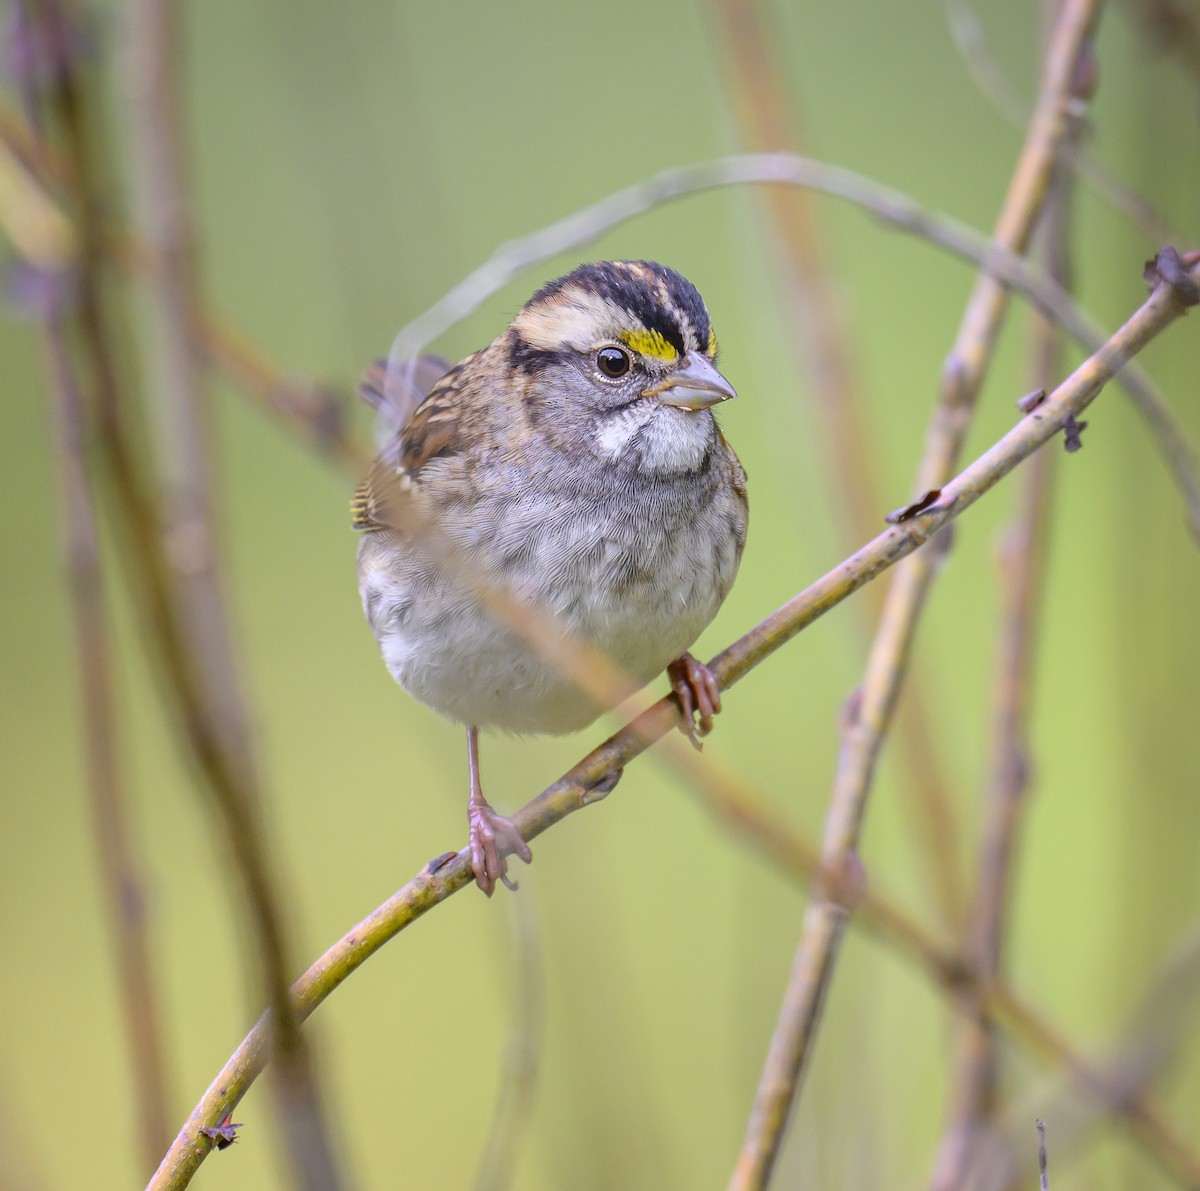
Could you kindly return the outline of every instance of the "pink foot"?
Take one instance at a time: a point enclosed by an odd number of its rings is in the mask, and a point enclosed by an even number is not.
[[[471,865],[479,888],[490,898],[498,881],[514,891],[517,886],[507,875],[507,853],[515,854],[526,863],[532,862],[532,854],[512,820],[497,813],[483,798],[472,801],[468,808]]]
[[[685,653],[668,665],[667,674],[681,707],[682,719],[681,728],[696,747],[700,748],[699,737],[707,735],[713,727],[713,716],[721,710],[720,692],[715,675],[708,667],[698,661],[689,653]]]

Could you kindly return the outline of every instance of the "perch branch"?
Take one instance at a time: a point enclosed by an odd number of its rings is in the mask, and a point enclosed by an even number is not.
[[[837,494],[832,503],[846,542],[862,541],[876,530],[880,510],[887,507],[871,445],[870,420],[855,352],[856,339],[846,296],[827,258],[828,237],[813,191],[798,187],[768,187],[765,192],[785,293],[791,304],[791,322],[796,334],[788,340],[800,371],[808,376],[807,403],[822,427],[825,490]],[[965,901],[959,824],[934,726],[928,682],[915,672],[901,713],[900,756],[908,777],[900,786],[913,805],[903,821],[911,826],[922,873],[927,874],[935,904],[947,925],[960,925]],[[733,73],[735,106],[747,139],[755,149],[799,151],[803,134],[788,95],[776,49],[765,28],[766,16],[757,0],[713,0]],[[861,631],[868,632],[882,606],[882,587],[869,587],[867,596],[855,604]]]
[[[924,551],[898,569],[889,589],[861,687],[847,716],[822,848],[823,865],[837,872],[857,862],[857,849],[877,764],[904,678],[919,618],[937,570],[937,551]],[[729,1185],[730,1191],[758,1191],[768,1185],[813,1043],[851,908],[836,899],[813,897],[806,908],[800,938],[737,1161]],[[995,239],[1016,254],[1024,251],[1047,193],[1058,149],[1069,127],[1066,111],[1081,50],[1089,42],[1098,10],[1097,0],[1067,0],[1049,48],[1040,98],[997,222]],[[1008,290],[986,272],[976,281],[942,380],[918,470],[915,492],[940,492],[938,504],[947,499],[944,487],[953,474],[1008,303]]]
[[[610,196],[528,236],[504,246],[397,336],[390,356],[395,362],[410,358],[526,270],[562,252],[581,247],[625,221],[674,199],[718,188],[754,184],[809,188],[847,201],[879,219],[886,226],[917,237],[959,259],[979,266],[1061,325],[1088,351],[1095,351],[1106,336],[1066,294],[1020,256],[957,220],[925,210],[908,196],[855,173],[783,152],[736,156],[665,171],[644,182]],[[207,361],[224,372],[265,411],[281,419],[295,435],[359,475],[365,467],[366,457],[346,436],[341,399],[323,385],[286,375],[213,310],[197,309],[195,332]],[[1139,369],[1129,368],[1120,380],[1142,415],[1184,499],[1193,532],[1200,538],[1200,461],[1150,381]],[[106,252],[128,274],[144,274],[150,268],[144,246],[134,238],[97,225],[94,250]],[[0,138],[23,154],[28,143],[28,130],[0,105]],[[40,166],[67,186],[77,185],[74,166],[42,155]]]
[[[1001,226],[994,240],[945,215],[929,212],[906,195],[848,170],[785,153],[764,153],[729,157],[661,172],[647,181],[617,192],[525,237],[500,246],[492,256],[397,334],[388,360],[390,373],[530,268],[557,255],[581,247],[629,219],[674,199],[718,188],[751,184],[781,185],[808,188],[847,201],[879,219],[885,226],[914,236],[980,268],[991,282],[988,292],[1003,305],[1007,289],[1020,294],[1038,310],[1060,324],[1086,351],[1096,352],[1107,336],[1065,292],[1003,239]],[[1200,460],[1146,374],[1136,366],[1124,370],[1119,381],[1141,415],[1183,499],[1192,531],[1200,539]]]
[[[711,665],[723,689],[733,685],[812,622],[927,541],[1060,430],[1068,417],[1081,413],[1120,366],[1185,311],[1188,299],[1177,288],[1163,282],[1098,355],[1087,361],[1042,404],[944,489],[940,500],[926,513],[890,528],[802,592],[712,660]],[[387,941],[473,880],[466,848],[434,871],[428,866],[317,961],[291,989],[295,1013],[301,1021]],[[513,817],[522,836],[529,841],[596,799],[595,790],[678,724],[678,706],[672,699],[661,699],[612,736]],[[198,1141],[200,1128],[215,1124],[239,1102],[268,1059],[269,1015],[260,1020],[211,1085],[186,1122],[149,1186],[154,1191],[185,1187],[209,1150],[207,1143]],[[1010,997],[1003,1008],[1052,1049],[1058,1040]],[[822,870],[826,887],[840,890],[840,874]]]

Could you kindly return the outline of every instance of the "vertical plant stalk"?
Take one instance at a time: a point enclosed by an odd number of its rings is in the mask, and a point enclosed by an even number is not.
[[[112,673],[109,620],[106,612],[99,541],[85,457],[85,409],[73,373],[63,326],[56,311],[46,318],[43,329],[45,365],[51,402],[59,473],[62,534],[68,592],[73,619],[86,770],[85,783],[89,793],[105,904],[113,937],[124,1027],[131,1060],[135,1118],[141,1155],[147,1174],[154,1170],[172,1131],[167,1114],[170,1105],[163,1053],[159,1002],[153,972],[143,879],[133,843],[117,741],[117,702]]]
[[[822,847],[823,866],[834,872],[853,865],[875,768],[905,674],[916,626],[936,571],[936,551],[921,551],[899,565],[889,590],[861,689],[847,718]],[[729,1187],[733,1191],[767,1187],[813,1042],[850,909],[843,901],[817,895],[810,899],[779,1019],[771,1042],[740,1154]],[[995,239],[1014,252],[1024,252],[1047,193],[1058,151],[1069,125],[1068,108],[1079,55],[1090,39],[1098,11],[1098,0],[1067,0],[1051,42],[1038,103],[997,224]],[[976,281],[953,351],[946,364],[917,479],[917,494],[944,487],[953,474],[1008,303],[1008,291],[986,273]]]
[[[544,1015],[544,979],[540,927],[536,906],[523,880],[519,896],[508,899],[513,917],[514,959],[516,974],[512,1025],[501,1069],[496,1104],[474,1184],[475,1191],[505,1191],[512,1186],[522,1146],[532,1117],[540,1065]]]
[[[1028,737],[1033,664],[1047,556],[1051,487],[1056,456],[1044,451],[1031,461],[1017,486],[1017,513],[1000,541],[998,563],[1001,591],[991,766],[984,802],[982,839],[965,952],[967,960],[983,984],[994,984],[1001,970],[1003,943],[1007,930],[1016,852],[1030,776]],[[976,1162],[978,1140],[997,1104],[998,1079],[995,1029],[977,996],[964,995],[948,1118],[931,1179],[931,1191],[952,1191],[963,1186]],[[1048,274],[1067,291],[1071,283],[1069,244],[1072,180],[1065,163],[1058,168],[1039,237]],[[1058,325],[1035,313],[1032,328],[1030,383],[1032,389],[1050,390],[1063,365],[1063,335]],[[1078,143],[1083,128],[1077,124],[1063,146]]]
[[[168,0],[131,0],[127,7],[129,113],[135,189],[141,206],[153,301],[149,318],[156,363],[154,384],[164,488],[163,549],[167,595],[173,607],[170,618],[192,687],[190,709],[201,721],[202,751],[209,753],[209,786],[221,814],[239,878],[246,890],[255,923],[261,972],[273,1014],[273,1041],[277,1058],[274,1084],[294,1185],[315,1190],[339,1186],[332,1147],[314,1082],[311,1059],[288,994],[290,966],[279,886],[270,868],[262,817],[262,796],[217,563],[209,445],[212,429],[199,365],[203,354],[194,333],[197,322],[193,231],[178,126],[178,96],[174,75],[178,53],[178,9]]]
[[[1173,1181],[1186,1188],[1198,1187],[1197,1154],[1181,1164],[1175,1159],[1191,1145],[1164,1120],[1152,1086],[1179,1063],[1194,1032],[1200,1000],[1200,932],[1194,922],[1187,928],[1146,986],[1126,1024],[1113,1041],[1086,1061],[1087,1079],[1078,1079],[1071,1065],[1059,1070],[1056,1086],[1007,1104],[1003,1114],[996,1113],[978,1144],[975,1163],[966,1171],[972,1191],[1004,1191],[1031,1186],[1033,1170],[1025,1139],[1029,1120],[1035,1116],[1053,1122],[1056,1153],[1063,1158],[1081,1149],[1103,1116],[1117,1112],[1155,1145],[1150,1151]],[[1156,1124],[1147,1131],[1144,1113],[1158,1118]]]
[[[825,236],[812,192],[802,189],[768,188],[764,197],[781,252],[779,260],[797,334],[799,365],[808,375],[812,409],[819,415],[830,451],[828,483],[837,493],[830,506],[843,521],[847,541],[860,541],[875,533],[888,504],[880,490],[877,465],[869,449],[869,416],[852,345],[855,339],[845,296],[826,256]],[[932,724],[926,683],[915,673],[901,711],[900,754],[909,779],[902,786],[914,804],[906,820],[916,834],[917,850],[943,921],[954,928],[962,924],[966,888],[960,868],[961,844],[956,814]],[[735,77],[733,92],[740,121],[752,150],[801,152],[803,148],[775,52],[766,34],[760,5],[754,0],[714,0]],[[856,608],[864,625],[880,611],[883,591],[872,588]]]

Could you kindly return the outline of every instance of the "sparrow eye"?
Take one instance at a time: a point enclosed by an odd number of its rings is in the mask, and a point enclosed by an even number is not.
[[[599,370],[607,377],[616,379],[625,375],[629,372],[632,362],[629,353],[622,349],[615,347],[604,347],[597,352],[596,363]]]

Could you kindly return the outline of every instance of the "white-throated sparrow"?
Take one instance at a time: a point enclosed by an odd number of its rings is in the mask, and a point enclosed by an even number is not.
[[[458,560],[523,603],[553,612],[564,629],[607,652],[621,669],[643,684],[667,668],[683,709],[685,729],[706,732],[721,701],[713,675],[685,651],[714,616],[733,584],[748,527],[745,473],[718,428],[710,408],[736,394],[714,365],[716,338],[698,290],[681,275],[657,263],[616,261],[583,265],[537,291],[502,335],[437,378],[418,405],[410,386],[388,386],[383,364],[369,372],[361,390],[395,425],[395,438],[384,447],[354,496],[354,526],[364,532],[358,550],[358,578],[365,614],[391,673],[405,689],[438,712],[467,726],[470,779],[468,810],[472,867],[478,884],[488,895],[506,875],[506,851],[530,861],[531,853],[511,822],[490,808],[479,785],[478,728],[492,726],[515,732],[566,733],[595,720],[596,705],[520,637],[489,617],[455,568],[395,511],[402,499]],[[418,387],[443,371],[425,358],[411,371]]]

